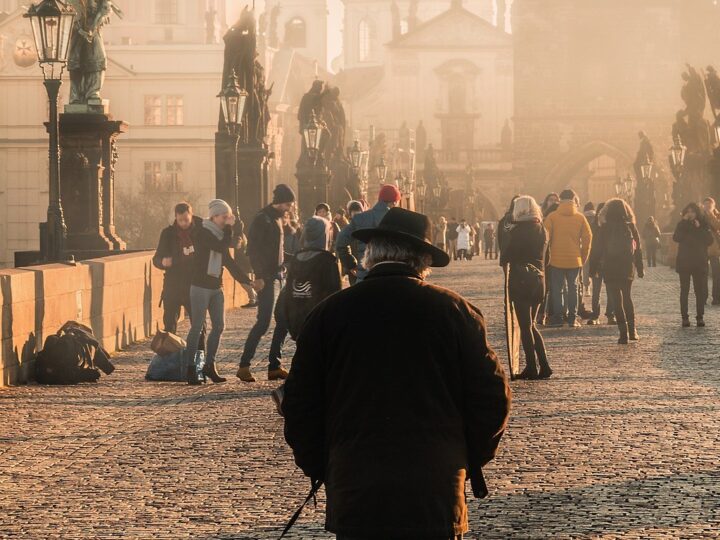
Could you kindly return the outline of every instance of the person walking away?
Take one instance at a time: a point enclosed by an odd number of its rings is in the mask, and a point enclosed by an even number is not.
[[[640,237],[635,221],[635,216],[629,205],[620,198],[609,199],[601,211],[597,236],[597,240],[593,242],[593,249],[590,256],[591,273],[595,275],[602,274],[605,279],[608,297],[612,299],[619,332],[618,344],[627,344],[631,341],[639,340],[636,324],[635,308],[632,298],[632,286],[636,268],[638,277],[643,278],[644,274],[642,251],[640,245]]]
[[[479,257],[481,254],[481,245],[483,236],[483,232],[482,225],[477,220],[473,226],[472,224],[474,244],[473,245],[473,255]]]
[[[495,244],[495,231],[492,223],[486,225],[483,235],[484,251],[485,259],[493,259],[493,255]]]
[[[322,218],[315,216],[307,221],[305,227],[305,246],[297,253],[295,261],[288,271],[286,283],[278,303],[279,316],[283,317],[292,339],[296,341],[309,314],[321,301],[342,289],[342,282],[337,258],[329,251],[331,230],[328,222]],[[271,393],[280,414],[284,391],[284,385]]]
[[[654,217],[655,216],[650,216],[645,224],[643,228],[643,244],[644,244],[648,267],[657,267],[657,252],[661,246],[661,231]]]
[[[457,258],[460,260],[469,260],[468,253],[471,247],[471,229],[464,218],[461,221],[457,228],[457,232],[458,236],[457,241]]]
[[[563,287],[567,285],[567,309],[568,325],[572,328],[578,328],[582,325],[577,321],[578,281],[580,270],[590,254],[592,233],[586,218],[577,209],[577,196],[573,190],[567,189],[560,194],[560,203],[557,210],[547,217],[544,224],[548,232],[551,272],[551,300],[553,307],[553,316],[550,322],[551,326],[557,327],[562,326],[562,293]]]
[[[714,241],[713,235],[700,207],[694,203],[690,203],[683,209],[682,218],[676,227],[673,238],[678,245],[676,268],[680,281],[680,303],[683,328],[690,326],[688,307],[690,283],[692,279],[696,300],[696,321],[698,327],[705,327],[704,310],[708,295],[708,249]]]
[[[240,268],[230,254],[229,249],[232,241],[235,218],[229,205],[224,200],[216,199],[209,202],[209,216],[192,232],[195,252],[190,292],[191,318],[191,326],[186,342],[187,382],[191,385],[200,384],[195,367],[195,358],[198,348],[200,335],[205,324],[206,314],[209,313],[212,327],[207,339],[205,364],[202,373],[216,383],[227,381],[217,371],[215,360],[224,328],[224,295],[222,285],[223,268],[227,268],[235,280],[243,284],[250,284],[251,280]]]
[[[714,306],[720,305],[720,213],[716,206],[716,201],[711,197],[706,197],[703,202],[703,207],[708,225],[713,235],[714,240],[708,251],[712,284],[711,294],[712,302]]]
[[[520,196],[515,202],[513,212],[513,226],[510,230],[506,247],[501,256],[501,266],[509,265],[509,280],[508,289],[510,300],[514,305],[526,359],[526,368],[518,375],[518,379],[547,379],[553,374],[548,362],[544,341],[536,325],[537,313],[545,294],[544,273],[547,244],[547,232],[542,224],[542,213],[534,198],[527,196]]]
[[[274,188],[272,203],[260,211],[255,217],[249,229],[248,246],[248,254],[255,273],[256,290],[258,290],[258,304],[256,321],[247,337],[236,376],[242,381],[250,383],[255,382],[250,367],[260,340],[268,330],[272,319],[276,296],[282,277],[284,258],[284,241],[283,218],[286,212],[291,211],[295,201],[295,195],[292,189],[283,183]],[[268,380],[286,379],[287,373],[277,361],[280,340],[285,338],[288,329],[276,324],[271,344],[268,368]]]
[[[152,260],[155,267],[164,271],[163,286],[161,296],[161,300],[163,308],[163,329],[176,335],[181,308],[185,311],[186,316],[191,317],[190,292],[195,252],[193,234],[197,228],[202,226],[202,218],[193,215],[192,207],[187,203],[183,202],[176,205],[174,211],[175,221],[161,232],[159,243]],[[204,330],[200,339],[204,344]]]
[[[481,470],[495,455],[508,418],[511,394],[499,360],[488,344],[485,323],[480,311],[455,293],[425,282],[430,267],[447,266],[450,256],[432,244],[430,223],[428,217],[400,208],[392,208],[377,228],[354,231],[355,238],[367,244],[363,266],[370,271],[363,282],[333,295],[316,307],[303,326],[284,393],[285,438],[293,451],[296,463],[316,488],[324,482],[327,498],[325,528],[342,540],[405,538],[414,540],[460,538],[468,529],[465,483],[469,477],[476,497],[486,495]]]
[[[357,281],[361,281],[368,272],[362,266],[362,261],[365,249],[365,243],[356,241],[357,255],[353,254],[351,247],[353,243],[353,233],[358,230],[376,227],[390,208],[397,207],[401,200],[401,194],[397,186],[386,184],[381,187],[378,197],[378,201],[373,208],[355,215],[348,226],[339,234],[336,245],[336,252],[346,272],[355,277]]]
[[[448,223],[447,230],[447,238],[448,252],[453,260],[457,260],[458,256],[457,250],[458,236],[458,230],[459,224],[454,216]]]

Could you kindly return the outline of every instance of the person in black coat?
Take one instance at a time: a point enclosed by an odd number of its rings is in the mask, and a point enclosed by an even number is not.
[[[602,275],[602,268],[596,268],[594,273],[590,270],[590,266],[588,263],[588,270],[592,285],[592,313],[587,325],[598,325],[601,311],[601,295],[603,284],[605,281]],[[598,241],[600,239],[599,232],[600,227],[599,222],[600,216],[605,205],[605,202],[600,202],[597,207],[595,217],[590,223],[593,236],[591,251],[595,250],[599,250]],[[612,296],[606,293],[606,304],[605,313],[608,325],[617,325]]]
[[[672,239],[678,244],[678,251],[676,265],[676,270],[679,275],[681,288],[680,297],[680,303],[683,327],[690,327],[688,308],[689,291],[691,278],[693,283],[696,300],[696,319],[698,327],[705,327],[704,310],[708,295],[708,248],[713,244],[713,235],[702,211],[696,203],[689,203],[682,212],[682,219],[677,225]]]
[[[368,245],[364,260],[370,271],[365,280],[326,299],[309,316],[299,336],[282,407],[285,418],[285,437],[293,451],[296,463],[316,486],[324,481],[327,497],[326,529],[341,538],[359,540],[399,538],[426,539],[460,538],[469,528],[464,484],[469,477],[476,497],[486,495],[481,468],[494,458],[508,418],[511,393],[498,358],[487,343],[485,323],[480,311],[454,292],[426,283],[428,266],[447,266],[450,256],[431,243],[431,224],[427,217],[401,208],[390,209],[377,228],[354,231],[353,236]]]
[[[161,233],[158,245],[152,260],[155,267],[164,271],[163,287],[161,297],[163,309],[163,325],[166,332],[177,333],[177,326],[181,308],[185,310],[186,316],[190,316],[190,290],[192,275],[192,263],[195,253],[193,242],[193,234],[196,228],[202,226],[202,218],[193,215],[192,207],[187,203],[178,203],[174,209],[175,220],[173,224],[165,228]]]
[[[598,219],[598,237],[593,243],[590,258],[590,273],[594,276],[602,275],[606,285],[609,302],[611,298],[620,335],[618,343],[626,344],[631,340],[636,342],[639,338],[636,327],[635,309],[631,294],[636,269],[639,277],[644,278],[644,270],[640,238],[635,221],[634,213],[628,204],[620,198],[609,199],[601,210]]]
[[[533,198],[528,196],[520,196],[513,203],[512,224],[508,227],[504,248],[501,255],[501,266],[510,265],[508,290],[515,309],[526,359],[526,367],[517,379],[542,379],[551,377],[552,371],[549,365],[543,339],[536,325],[536,318],[545,293],[544,273],[546,252],[548,243],[547,232],[542,223],[541,209]]]
[[[643,237],[643,243],[645,248],[648,267],[657,267],[657,259],[656,255],[658,250],[661,246],[661,231],[654,216],[650,216],[644,226],[642,235]]]
[[[268,331],[273,315],[277,291],[279,290],[283,275],[283,267],[285,260],[283,218],[286,212],[291,211],[295,201],[295,195],[291,188],[284,184],[278,184],[273,192],[273,201],[256,215],[249,229],[247,251],[255,276],[255,288],[258,292],[257,297],[257,319],[247,337],[236,375],[241,381],[251,383],[257,381],[249,369],[261,338]],[[276,324],[271,344],[268,367],[268,380],[278,380],[287,378],[287,373],[280,364],[281,344],[287,336],[287,329],[281,324]]]

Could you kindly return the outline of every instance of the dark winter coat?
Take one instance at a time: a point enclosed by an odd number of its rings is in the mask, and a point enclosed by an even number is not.
[[[296,254],[295,259],[288,272],[286,282],[279,305],[284,319],[287,323],[291,337],[296,340],[309,314],[319,303],[332,294],[342,289],[342,281],[337,258],[329,251],[309,248],[301,250]]]
[[[643,229],[643,242],[647,250],[648,249],[655,248],[659,248],[659,241],[661,237],[661,231],[656,223],[646,223]]]
[[[152,260],[154,267],[164,271],[162,297],[163,301],[172,299],[181,303],[189,303],[189,290],[192,282],[194,252],[189,256],[184,255],[178,236],[179,229],[176,222],[162,230],[157,248]],[[202,218],[193,215],[190,234],[192,239],[194,229],[202,227]],[[162,264],[162,260],[169,256],[172,260],[172,266],[165,268]]]
[[[266,280],[274,280],[280,275],[284,261],[284,234],[282,218],[283,214],[270,205],[261,210],[254,218],[249,228],[247,253],[254,271],[256,278]]]
[[[456,294],[424,282],[408,265],[389,263],[376,266],[363,281],[328,298],[313,311],[304,326],[286,385],[283,406],[286,440],[292,448],[297,465],[311,478],[324,479],[327,495],[326,529],[337,534],[367,538],[417,538],[425,536],[447,537],[468,531],[465,483],[468,475],[476,488],[481,477],[481,468],[494,457],[508,417],[511,393],[499,361],[487,342],[485,323],[480,311]]]
[[[635,269],[642,278],[644,274],[643,258],[638,230],[635,223],[609,222],[597,228],[597,238],[593,238],[592,248],[589,261],[589,271],[592,276],[602,276],[606,282],[631,281],[635,278]],[[632,245],[628,256],[620,256],[611,254],[609,247],[613,242],[624,242],[627,238]]]
[[[700,220],[700,226],[696,228],[693,223],[687,220],[683,219],[677,225],[672,239],[678,244],[678,251],[676,263],[676,271],[679,273],[690,272],[703,268],[707,269],[708,261],[708,249],[714,240],[712,233],[705,220]]]
[[[222,278],[223,272],[222,267],[218,278],[207,274],[210,251],[216,251],[222,253],[223,268],[227,268],[235,280],[245,284],[252,283],[248,276],[238,265],[230,254],[229,249],[232,243],[233,233],[231,226],[225,227],[223,240],[218,240],[213,233],[201,224],[193,230],[195,253],[193,261],[192,285],[208,289],[222,289]]]
[[[544,281],[545,261],[548,243],[548,235],[544,226],[539,222],[528,221],[515,223],[508,227],[504,237],[505,247],[501,254],[500,262],[501,266],[510,265],[510,276],[509,291],[514,302],[528,302],[532,304],[539,304],[545,295],[545,285]],[[528,272],[527,265],[531,265],[538,270]]]

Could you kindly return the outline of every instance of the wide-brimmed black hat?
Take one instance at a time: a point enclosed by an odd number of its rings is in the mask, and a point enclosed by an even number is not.
[[[398,207],[389,210],[376,228],[361,229],[353,232],[352,236],[362,242],[367,243],[374,238],[383,237],[396,239],[404,241],[426,253],[432,257],[432,267],[443,267],[449,264],[450,258],[446,252],[433,245],[431,240],[432,224],[427,216]]]

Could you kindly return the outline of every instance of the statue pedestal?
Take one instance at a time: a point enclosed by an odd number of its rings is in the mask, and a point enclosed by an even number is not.
[[[296,177],[298,181],[298,208],[302,220],[308,219],[314,215],[315,209],[319,203],[328,202],[330,184],[332,177],[331,172],[324,166],[320,163],[314,164],[302,156],[298,162],[296,172]]]
[[[71,251],[109,251],[126,249],[126,244],[115,231],[114,218],[114,173],[117,156],[116,140],[118,135],[127,131],[127,123],[114,120],[108,113],[88,112],[98,108],[97,104],[84,105],[69,105],[60,117],[61,175],[61,197],[67,229],[66,250]],[[86,112],[67,112],[82,108]],[[98,106],[104,110],[108,101]]]
[[[216,189],[216,197],[225,200],[233,209],[237,207],[240,211],[240,217],[246,225],[250,223],[259,210],[269,203],[268,170],[268,151],[264,146],[258,146],[238,145],[237,151],[238,190],[240,195],[236,201],[235,186],[235,166],[233,162],[235,138],[225,132],[215,132]]]
[[[102,114],[109,115],[109,100],[105,99],[95,99],[90,101],[86,104],[66,104],[63,111],[67,114]]]

